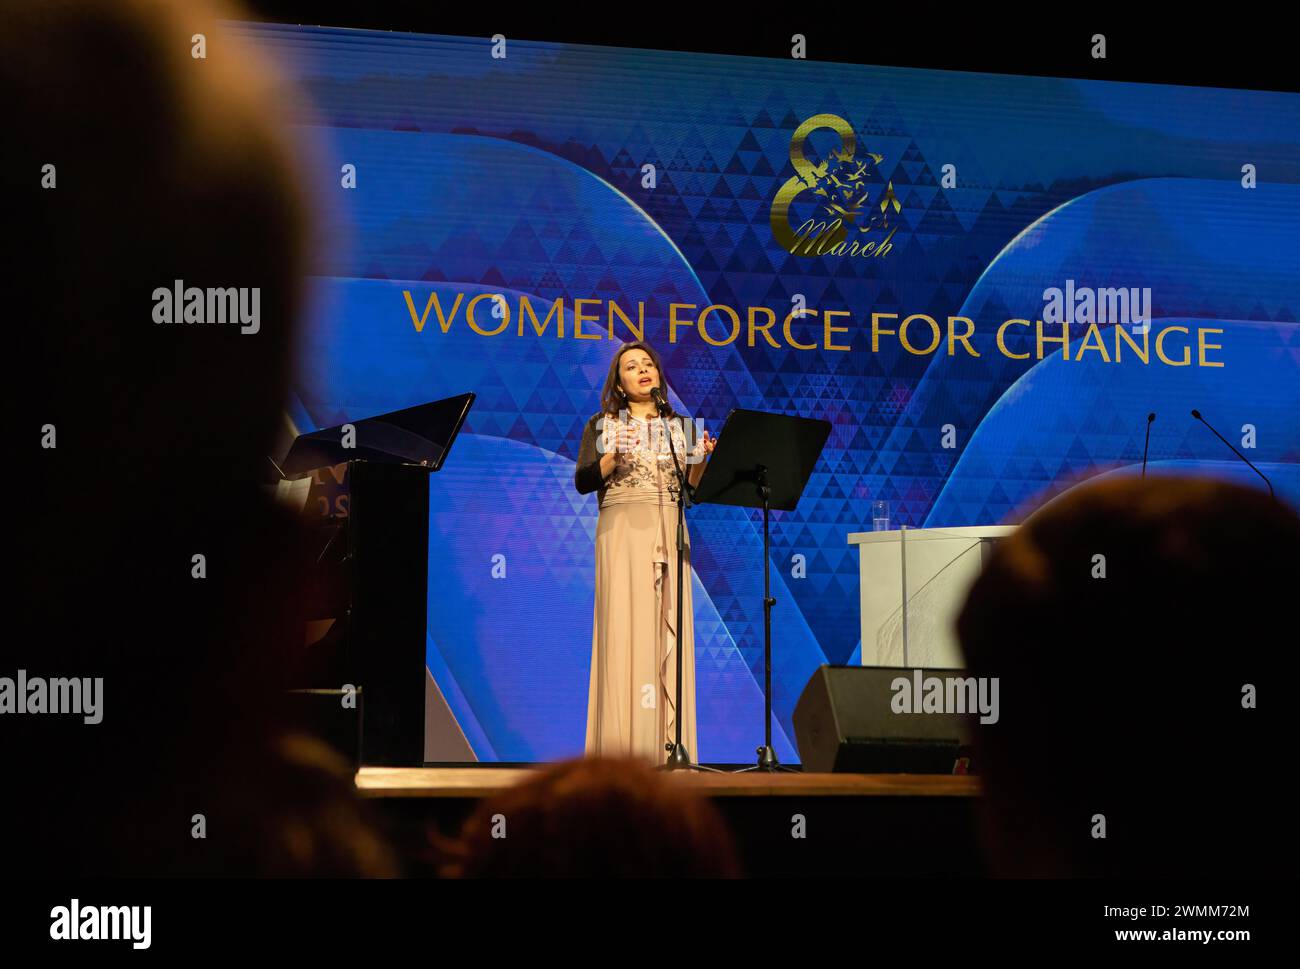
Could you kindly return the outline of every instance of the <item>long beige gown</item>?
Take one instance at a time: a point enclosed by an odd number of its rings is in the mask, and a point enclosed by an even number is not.
[[[598,515],[595,546],[595,599],[588,711],[585,749],[588,755],[637,757],[655,764],[664,763],[676,729],[675,689],[676,685],[676,480],[665,436],[657,430],[652,445],[647,446],[655,422],[640,421],[643,449],[626,456],[607,480]],[[698,761],[689,534],[687,529],[683,584],[683,660],[682,741],[691,758]],[[685,454],[685,438],[679,425],[672,430],[679,458]]]

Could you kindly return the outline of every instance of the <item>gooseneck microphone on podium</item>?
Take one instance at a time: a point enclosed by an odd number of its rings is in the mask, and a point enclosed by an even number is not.
[[[1268,487],[1272,497],[1276,500],[1276,496],[1272,485],[1268,478],[1248,459],[1242,454],[1211,425],[1205,420],[1197,409],[1191,409],[1191,416],[1202,423],[1231,450],[1241,460],[1245,463],[1263,479]]]
[[[1149,446],[1150,428],[1156,417],[1156,413],[1152,412],[1148,414],[1142,466],[1142,478],[1144,481],[1146,471]]]

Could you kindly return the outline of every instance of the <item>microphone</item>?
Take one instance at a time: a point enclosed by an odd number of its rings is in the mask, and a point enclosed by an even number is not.
[[[651,388],[650,394],[658,410],[661,415],[666,414],[669,408],[669,405],[661,390],[657,385]]]
[[[1275,492],[1270,481],[1252,462],[1243,455],[1239,451],[1205,420],[1197,409],[1191,409],[1191,416],[1202,423],[1214,433],[1230,450],[1264,480],[1269,489],[1271,496],[1276,500]]]
[[[1146,469],[1149,446],[1150,425],[1154,422],[1156,415],[1154,412],[1148,414],[1146,430],[1146,439],[1144,445],[1144,450],[1142,468],[1142,478],[1144,481]]]

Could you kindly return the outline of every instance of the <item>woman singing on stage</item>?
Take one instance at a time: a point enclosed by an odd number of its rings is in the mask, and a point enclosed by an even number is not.
[[[601,394],[601,410],[586,423],[574,472],[578,493],[598,492],[599,506],[595,546],[595,600],[585,753],[592,755],[641,757],[655,764],[666,761],[665,745],[675,741],[676,635],[676,514],[677,480],[665,430],[651,393],[655,387],[668,396],[658,354],[644,341],[622,344],[612,362]],[[688,532],[683,577],[683,650],[682,743],[691,758],[698,757],[689,536]],[[689,484],[695,487],[717,442],[705,431],[697,440],[690,422],[676,415],[669,404],[665,418]]]

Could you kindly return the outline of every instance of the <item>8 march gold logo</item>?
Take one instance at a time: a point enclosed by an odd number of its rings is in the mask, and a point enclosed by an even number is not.
[[[872,200],[872,183],[881,181],[877,167],[883,159],[882,155],[866,152],[863,160],[856,159],[856,135],[851,125],[836,114],[817,114],[801,123],[792,136],[789,157],[796,174],[782,185],[774,198],[770,212],[770,223],[776,242],[794,255],[821,255],[883,257],[893,248],[890,241],[897,230],[897,223],[889,218],[902,210],[890,181],[880,193],[878,203]],[[842,144],[817,166],[804,156],[804,145],[809,135],[819,128],[829,128],[839,135]],[[791,204],[805,192],[814,197],[819,215],[805,220],[794,230],[790,221]],[[880,233],[869,240],[861,236],[873,232]],[[850,226],[857,231],[849,240]]]

